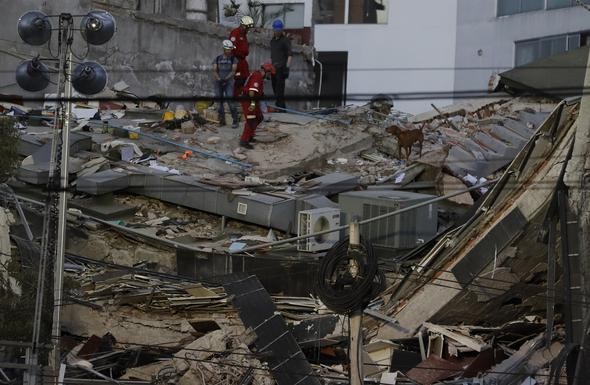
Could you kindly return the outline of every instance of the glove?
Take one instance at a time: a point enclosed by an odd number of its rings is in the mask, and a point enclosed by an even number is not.
[[[283,71],[283,75],[284,79],[288,79],[289,77],[290,72],[290,68],[289,67],[285,67]]]
[[[250,112],[253,112],[255,109],[255,103],[253,102],[251,102],[248,108],[249,113]]]

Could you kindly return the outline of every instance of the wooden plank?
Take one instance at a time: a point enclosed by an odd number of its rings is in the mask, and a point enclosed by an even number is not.
[[[454,340],[478,352],[488,349],[490,345],[483,342],[477,340],[473,338],[450,330],[444,327],[426,322],[423,325],[424,327],[433,332],[438,333]]]

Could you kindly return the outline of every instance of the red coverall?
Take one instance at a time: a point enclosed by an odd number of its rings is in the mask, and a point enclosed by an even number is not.
[[[242,94],[242,89],[245,81],[249,75],[249,66],[246,59],[249,54],[249,44],[246,31],[242,27],[237,27],[231,31],[229,38],[233,43],[235,48],[232,51],[233,55],[238,58],[237,69],[235,76],[234,89],[234,97],[237,97]]]
[[[243,95],[247,99],[241,101],[242,108],[245,119],[244,129],[240,140],[241,142],[248,143],[254,136],[256,128],[263,120],[263,115],[258,101],[255,101],[255,107],[253,111],[249,111],[250,101],[250,92],[254,92],[254,97],[262,97],[264,93],[264,76],[260,70],[258,70],[251,73],[247,79],[243,89]]]

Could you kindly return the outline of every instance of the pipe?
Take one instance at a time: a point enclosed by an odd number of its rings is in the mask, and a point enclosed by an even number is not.
[[[320,106],[320,103],[322,90],[323,76],[323,64],[318,60],[314,58],[314,62],[318,63],[320,67],[319,85],[318,90],[318,96],[317,107],[319,110]]]
[[[359,225],[363,225],[392,216],[401,214],[434,203],[456,196],[481,188],[494,183],[498,181],[498,179],[494,179],[459,191],[435,198],[398,210],[361,221],[360,220]],[[335,228],[314,233],[290,238],[278,241],[263,244],[244,248],[238,251],[233,251],[235,252],[228,251],[230,254],[253,251],[266,248],[314,237],[335,232],[349,228],[349,225],[344,225]]]

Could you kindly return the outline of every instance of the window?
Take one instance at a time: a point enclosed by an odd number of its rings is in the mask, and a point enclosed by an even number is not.
[[[275,19],[282,19],[286,29],[299,29],[304,28],[304,17],[305,5],[302,3],[286,3],[282,4],[263,4],[263,26],[267,28],[271,28],[272,24]]]
[[[545,0],[498,0],[498,16],[502,16],[544,9]]]
[[[314,12],[315,16],[315,23],[320,24],[344,24],[345,4],[345,0],[317,0],[317,7]]]
[[[554,9],[568,7],[575,5],[576,5],[576,0],[547,0],[547,9]]]
[[[314,20],[316,24],[342,24],[346,23],[353,24],[385,24],[388,22],[389,4],[389,0],[318,0],[314,2]],[[348,20],[345,20],[345,10],[348,10]]]
[[[387,18],[389,9],[388,4],[388,0],[349,0],[349,12],[348,23],[353,24],[383,24],[387,23]]]
[[[540,59],[575,49],[580,47],[581,39],[581,33],[564,35],[555,36],[515,43],[515,65],[520,66],[531,62]]]
[[[498,0],[498,6],[497,13],[498,17],[509,15],[546,9],[548,10],[568,7],[577,6],[577,0]],[[583,3],[590,4],[590,0],[582,0]]]

